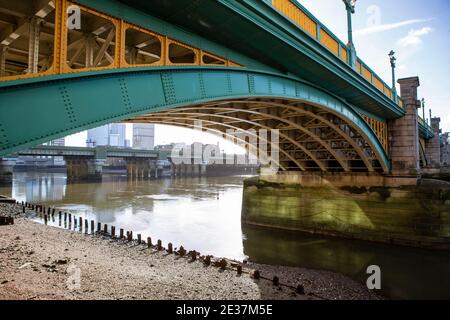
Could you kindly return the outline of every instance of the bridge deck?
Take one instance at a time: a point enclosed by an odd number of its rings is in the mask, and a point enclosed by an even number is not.
[[[322,92],[324,96],[333,97],[352,107],[367,122],[387,151],[387,120],[403,116],[402,102],[381,79],[359,58],[357,71],[349,65],[347,47],[304,8],[291,0],[263,0],[259,1],[241,0],[194,1],[186,0],[169,1],[165,0],[146,1],[142,0],[80,0],[76,1],[52,0],[10,2],[0,0],[0,8],[4,7],[7,17],[0,22],[0,90],[32,83],[45,83],[57,80],[103,76],[114,73],[148,70],[169,70],[225,68],[269,73],[283,78],[287,76]],[[76,120],[75,111],[69,100],[70,93],[63,86],[59,93],[64,100],[72,131]],[[81,30],[70,30],[66,21],[75,6],[81,10]],[[123,105],[128,113],[133,109],[126,81],[120,79]],[[423,120],[419,119],[420,135],[425,138],[433,137],[433,131]],[[254,91],[254,83],[249,83],[250,92]],[[316,101],[327,105],[330,101]],[[0,144],[12,144],[3,140]],[[204,83],[199,90],[205,91]]]

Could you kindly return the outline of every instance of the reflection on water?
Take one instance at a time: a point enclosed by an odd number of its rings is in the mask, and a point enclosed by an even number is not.
[[[360,282],[365,284],[368,276],[365,271],[369,265],[379,265],[382,273],[382,294],[388,297],[399,299],[450,299],[450,254],[446,252],[439,252],[358,241],[314,236],[284,231],[270,231],[247,226],[243,230],[245,234],[244,251],[255,262],[293,266],[334,271],[348,276]]]
[[[11,194],[16,200],[43,204],[67,210],[84,218],[116,226],[116,229],[132,230],[136,234],[142,234],[143,240],[150,236],[154,239],[160,239],[165,243],[171,242],[176,246],[182,245],[189,249],[196,249],[205,254],[212,254],[241,260],[245,258],[243,254],[242,234],[240,222],[240,214],[242,199],[242,181],[246,177],[207,177],[138,181],[129,181],[123,176],[104,176],[103,183],[66,184],[66,174],[15,173],[12,190],[0,189],[0,194]]]
[[[183,245],[188,249],[196,249],[202,253],[242,260],[247,256],[253,261],[262,263],[277,264],[327,270],[345,274],[362,283],[367,280],[366,267],[373,264],[381,266],[383,294],[393,298],[450,298],[450,254],[445,252],[437,252],[316,236],[246,227],[242,229],[240,222],[240,217],[242,198],[242,182],[245,177],[208,177],[142,181],[132,182],[121,176],[105,176],[103,183],[77,184],[66,185],[66,178],[65,174],[27,173],[15,173],[12,188],[0,188],[0,194],[10,195],[20,201],[39,203],[65,209],[83,217],[142,234],[143,238],[161,239],[164,243],[171,242],[176,246]]]

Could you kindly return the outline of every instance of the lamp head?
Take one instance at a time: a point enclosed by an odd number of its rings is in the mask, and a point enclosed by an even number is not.
[[[355,13],[355,9],[356,3],[357,0],[343,0],[346,6],[346,8],[350,10],[352,12],[350,13]]]
[[[395,53],[392,49],[389,54],[388,54],[390,58],[391,66],[394,67],[395,67],[396,62],[397,60],[395,56]]]

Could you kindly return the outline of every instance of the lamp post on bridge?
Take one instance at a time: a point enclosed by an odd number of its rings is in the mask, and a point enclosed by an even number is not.
[[[391,67],[392,69],[392,89],[393,93],[394,101],[397,102],[397,98],[396,83],[395,84],[396,79],[395,75],[396,61],[395,53],[392,49],[389,54]]]
[[[355,12],[355,10],[356,0],[342,0],[345,4],[347,12],[348,32],[348,43],[347,45],[349,53],[349,63],[352,68],[356,69],[357,67],[357,59],[356,50],[353,41],[352,20],[352,16]]]
[[[421,101],[422,103],[422,108],[423,118],[424,122],[426,122],[425,115],[425,100],[423,97]]]

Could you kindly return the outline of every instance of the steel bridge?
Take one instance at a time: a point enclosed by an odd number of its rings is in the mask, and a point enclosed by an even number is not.
[[[151,0],[81,0],[77,1],[57,0],[0,0],[0,156],[20,151],[54,139],[113,122],[127,122],[165,124],[194,128],[196,120],[202,120],[204,129],[223,134],[229,129],[280,129],[280,167],[287,171],[362,172],[391,173],[397,169],[407,174],[421,162],[427,165],[427,144],[436,138],[436,130],[417,116],[417,96],[418,78],[401,79],[401,97],[360,59],[354,65],[350,60],[350,49],[301,5],[292,0]],[[75,19],[79,13],[79,25]]]
[[[54,157],[58,156],[67,157],[88,157],[97,159],[116,158],[144,158],[157,160],[162,159],[167,159],[167,152],[161,152],[150,150],[120,149],[122,148],[102,147],[91,148],[83,147],[73,147],[51,146],[39,146],[33,148],[21,150],[16,154],[22,156],[41,156]]]

